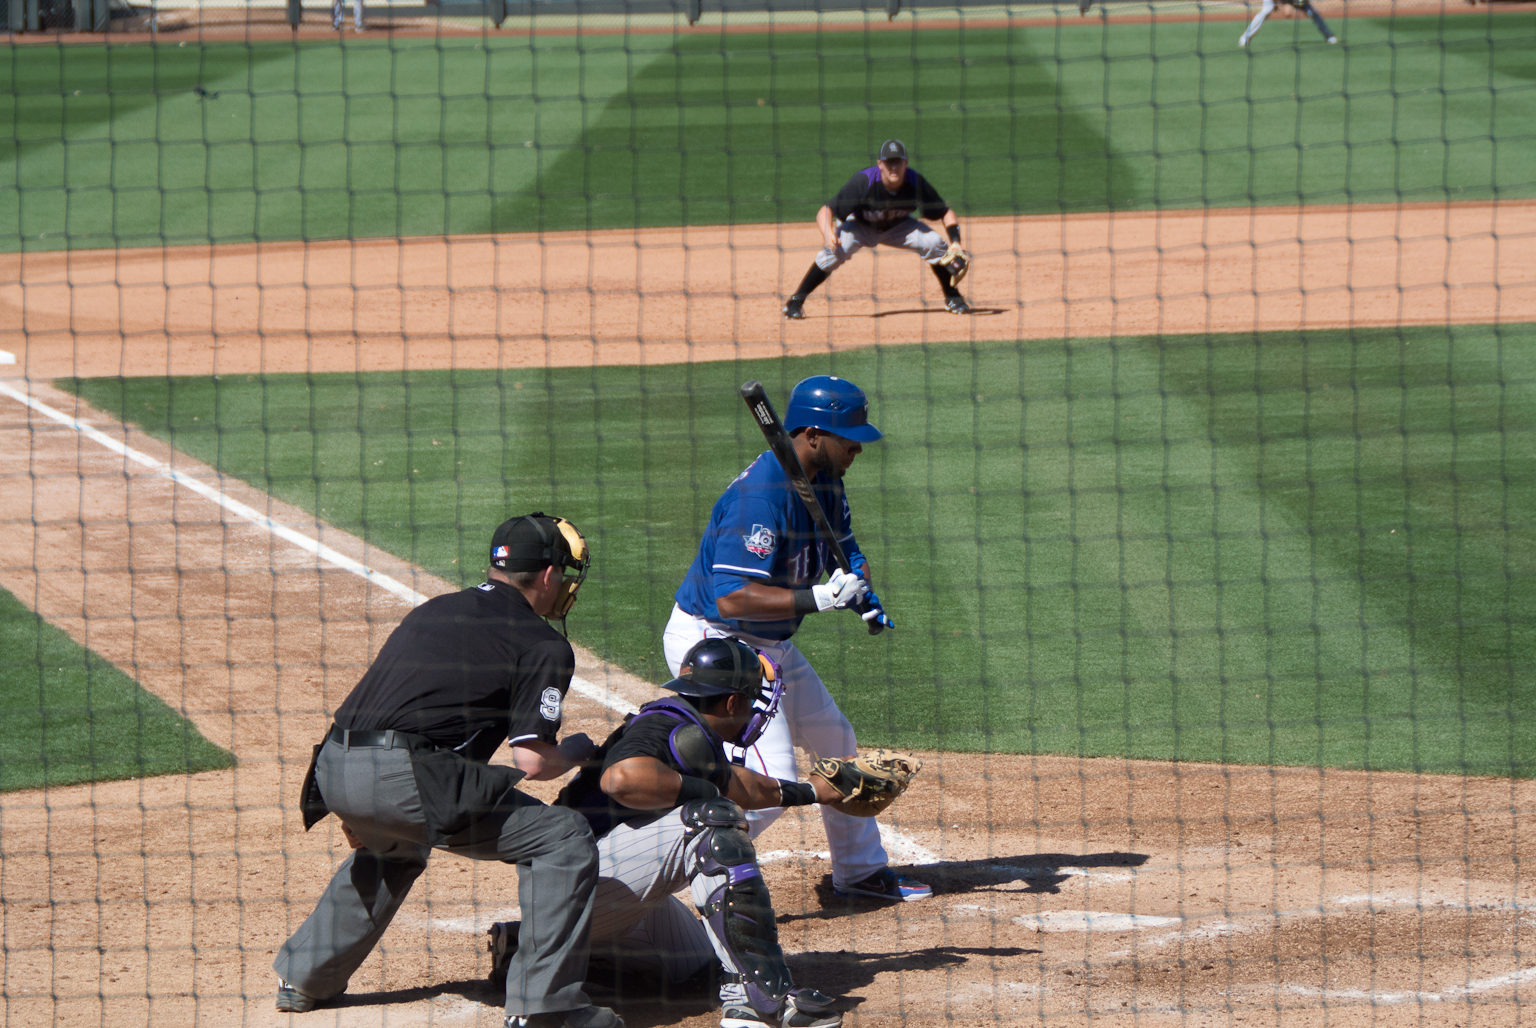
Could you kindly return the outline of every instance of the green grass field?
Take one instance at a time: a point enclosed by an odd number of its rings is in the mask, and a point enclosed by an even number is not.
[[[6,791],[234,767],[234,757],[205,739],[192,724],[110,664],[80,646],[61,630],[45,622],[6,591],[0,589],[0,706],[6,729],[0,733],[0,791]]]
[[[8,250],[677,224],[805,220],[890,135],[907,139],[921,168],[962,214],[1536,196],[1536,32],[1529,17],[1465,16],[1341,21],[1341,46],[1324,46],[1305,21],[1273,21],[1246,52],[1237,48],[1238,22],[1040,26],[1001,30],[700,36],[655,35],[370,41],[329,44],[88,45],[11,47],[0,53],[0,106],[15,128],[0,141],[0,248]]]
[[[1531,683],[1536,566],[1529,457],[1536,415],[1536,326],[950,345],[855,351],[834,358],[705,365],[188,379],[99,379],[66,383],[102,410],[141,425],[193,455],[454,581],[478,582],[490,529],[506,515],[542,507],[574,518],[595,546],[595,567],[571,621],[572,636],[652,681],[665,678],[659,635],[714,498],[762,446],[734,390],[745,378],[763,378],[779,401],[800,376],[832,370],[866,386],[887,440],[865,453],[848,478],[856,529],[899,630],[871,639],[853,616],[813,617],[800,638],[866,741],[955,750],[982,749],[1524,775],[1536,773],[1536,690]]]

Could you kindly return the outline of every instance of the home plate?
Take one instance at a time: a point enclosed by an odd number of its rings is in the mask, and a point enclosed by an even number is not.
[[[1111,912],[1071,911],[1060,911],[1015,918],[1014,922],[1032,927],[1039,931],[1068,932],[1099,932],[1103,931],[1122,932],[1138,929],[1162,928],[1181,923],[1181,918]]]

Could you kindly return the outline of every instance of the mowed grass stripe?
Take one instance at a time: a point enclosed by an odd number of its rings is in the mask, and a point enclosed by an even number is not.
[[[595,568],[570,624],[574,636],[631,671],[662,681],[660,634],[715,497],[762,446],[734,391],[742,380],[761,377],[780,400],[801,376],[832,370],[866,386],[887,439],[860,458],[848,481],[858,533],[899,630],[871,639],[853,617],[812,617],[799,638],[867,742],[924,747],[1527,775],[1532,771],[1533,482],[1519,464],[1536,424],[1532,325],[932,346],[866,350],[826,358],[656,367],[73,382],[86,399],[220,468],[452,580],[478,581],[490,529],[507,514],[540,508],[571,516],[594,541]]]
[[[1536,91],[1530,59],[1536,32],[1526,17],[1347,19],[1337,48],[1307,38],[1311,26],[1276,22],[1240,51],[1235,23],[1024,25],[1014,29],[861,33],[410,39],[319,44],[18,47],[0,53],[0,108],[16,123],[15,139],[0,141],[0,248],[11,250],[675,225],[807,221],[887,136],[901,136],[950,204],[965,215],[1377,201],[1508,198],[1536,196]]]
[[[234,756],[205,739],[190,722],[111,664],[74,642],[69,636],[28,609],[13,594],[0,589],[0,702],[6,729],[0,736],[0,792],[234,767]]]

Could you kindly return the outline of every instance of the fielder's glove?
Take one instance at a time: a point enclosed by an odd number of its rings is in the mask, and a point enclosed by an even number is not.
[[[817,761],[811,774],[825,779],[843,799],[824,805],[855,817],[874,817],[889,806],[906,790],[921,768],[922,762],[912,754],[881,749],[869,754],[846,759],[824,758]]]
[[[969,255],[958,242],[950,242],[946,253],[937,263],[948,272],[951,288],[958,287],[959,283],[965,278],[968,272],[970,261]]]

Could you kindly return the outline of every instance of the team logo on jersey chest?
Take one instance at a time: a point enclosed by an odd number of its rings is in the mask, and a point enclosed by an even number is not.
[[[560,721],[562,706],[562,698],[558,689],[551,686],[544,689],[541,694],[540,713],[547,721]]]
[[[766,559],[773,553],[776,543],[774,533],[768,528],[760,524],[754,524],[751,534],[743,536],[746,549],[760,559]]]

